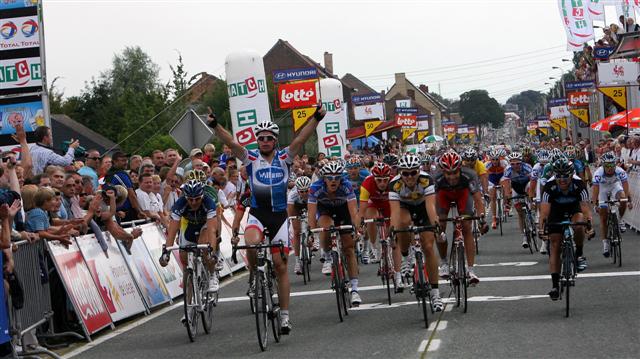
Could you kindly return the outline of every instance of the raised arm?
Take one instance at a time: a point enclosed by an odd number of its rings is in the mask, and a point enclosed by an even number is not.
[[[216,136],[218,138],[225,144],[230,147],[235,156],[241,160],[245,158],[246,154],[246,149],[236,142],[231,134],[220,125],[218,124],[217,119],[213,112],[211,108],[208,108],[209,111],[207,123],[209,127],[213,129]]]
[[[16,130],[16,134],[12,136],[14,140],[20,144],[21,150],[21,155],[20,157],[21,161],[21,165],[24,169],[24,178],[27,179],[33,176],[33,164],[27,140],[26,134],[24,128],[22,124],[16,124],[15,128]]]

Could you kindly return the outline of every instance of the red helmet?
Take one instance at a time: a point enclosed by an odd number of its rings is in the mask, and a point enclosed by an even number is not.
[[[390,166],[382,162],[377,162],[373,167],[371,171],[372,175],[375,177],[386,177],[390,176],[390,172],[391,170]]]
[[[441,169],[445,171],[454,171],[458,170],[461,166],[462,160],[459,154],[453,151],[450,151],[443,154],[440,158],[438,164]]]

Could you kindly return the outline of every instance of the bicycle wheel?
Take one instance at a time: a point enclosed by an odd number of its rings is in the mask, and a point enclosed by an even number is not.
[[[564,283],[565,295],[565,302],[566,306],[565,311],[565,317],[569,317],[570,309],[570,289],[574,271],[573,269],[575,265],[575,259],[573,255],[573,250],[570,245],[565,245],[563,249],[562,267],[562,277],[564,277],[560,280]]]
[[[537,237],[537,232],[534,219],[531,212],[529,210],[527,216],[530,228],[531,235],[530,246],[530,247],[533,246],[535,252],[539,252],[538,244],[536,239]]]
[[[303,281],[306,286],[307,282],[308,270],[309,269],[308,265],[309,265],[308,261],[309,259],[308,248],[306,245],[306,241],[304,237],[306,235],[302,234],[300,236],[300,258],[302,265],[301,271],[302,270]]]
[[[415,268],[416,274],[416,288],[415,292],[419,305],[422,307],[423,317],[425,324],[425,328],[428,328],[428,324],[427,301],[427,289],[425,271],[423,259],[421,252],[416,252],[415,256],[416,260]]]
[[[621,234],[618,219],[614,213],[609,213],[608,227],[610,234],[609,238],[610,242],[610,249],[612,253],[613,261],[614,264],[618,263],[619,266],[621,266],[621,258],[618,251],[621,238]]]
[[[466,260],[464,250],[464,246],[460,244],[456,246],[458,254],[457,255],[458,262],[457,266],[459,271],[458,275],[459,279],[459,293],[460,299],[457,300],[463,303],[464,313],[466,313],[468,308],[467,293],[468,283],[466,267]]]
[[[217,273],[209,274],[207,270],[202,271],[206,274],[201,279],[201,284],[200,288],[201,292],[201,298],[203,298],[201,317],[204,331],[207,335],[211,332],[213,323],[213,307],[216,305],[218,293],[209,293],[208,291],[209,275],[217,275]]]
[[[254,299],[250,297],[249,300],[250,307],[252,315],[253,314],[255,314],[255,303]],[[249,287],[251,287],[254,276],[254,271],[251,271],[249,274]],[[254,295],[255,297],[255,293],[254,291]]]
[[[479,254],[479,242],[480,234],[478,220],[474,220],[473,223],[473,234],[475,247],[476,255]]]
[[[457,245],[454,240],[451,249],[449,263],[449,270],[450,274],[449,278],[451,287],[456,299],[456,307],[460,307],[460,288],[461,280],[458,276],[459,271],[458,268],[459,263],[458,260],[458,253],[456,249]]]
[[[388,302],[390,306],[392,303],[391,298],[390,281],[391,271],[389,262],[388,251],[388,247],[386,243],[382,241],[381,246],[381,253],[380,270],[380,274],[382,279],[383,287],[386,286],[387,292]]]
[[[194,278],[192,269],[186,269],[183,274],[183,304],[185,320],[184,324],[187,330],[188,336],[191,342],[195,342],[195,337],[197,333],[197,320],[198,320],[196,304],[196,289],[194,286]]]
[[[348,307],[351,307],[350,297],[349,296],[348,285],[349,281],[347,268],[346,265],[346,258],[342,253],[340,256],[341,260],[340,262],[342,270],[341,278],[343,278],[342,282],[343,288],[342,293],[343,299],[342,303],[343,305],[344,315],[347,316],[348,314]]]
[[[268,316],[269,314],[267,305],[268,299],[266,298],[267,294],[265,286],[265,280],[261,271],[254,271],[255,285],[255,291],[254,302],[256,325],[258,342],[261,350],[265,352],[267,345],[268,331],[267,326]]]
[[[277,344],[280,340],[281,323],[280,316],[280,310],[279,303],[275,301],[274,294],[277,294],[278,290],[277,282],[275,276],[271,263],[268,263],[267,268],[268,268],[267,275],[267,286],[266,291],[268,299],[267,302],[269,316],[268,317],[271,323],[271,326],[274,339]]]
[[[343,322],[343,310],[342,312],[344,298],[343,293],[344,287],[343,283],[344,281],[342,277],[338,254],[332,251],[331,255],[332,259],[332,271],[331,275],[332,279],[332,285],[336,295],[337,306],[340,322]]]

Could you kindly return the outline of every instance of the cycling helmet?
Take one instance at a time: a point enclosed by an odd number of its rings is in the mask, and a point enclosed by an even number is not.
[[[549,162],[553,163],[561,159],[566,159],[566,156],[562,153],[561,152],[559,153],[555,152],[557,153],[553,153],[550,155]]]
[[[422,158],[422,163],[424,164],[428,164],[434,161],[431,155],[427,154],[424,154]]]
[[[564,155],[563,151],[561,149],[557,148],[553,148],[551,151],[551,155],[553,155],[551,156],[559,154]]]
[[[398,163],[398,167],[401,169],[410,169],[419,168],[420,166],[420,160],[417,155],[409,154],[404,154],[400,159]]]
[[[508,155],[507,159],[510,161],[522,161],[522,157],[523,157],[521,153],[519,152],[512,152],[512,153]]]
[[[389,165],[390,166],[397,166],[398,164],[398,156],[395,154],[394,154],[388,153],[390,154],[386,154],[383,158],[383,161],[384,163]]]
[[[461,166],[462,159],[461,159],[460,155],[453,151],[450,151],[443,154],[440,158],[438,162],[439,167],[443,170],[448,171],[453,171],[458,170]]]
[[[537,156],[538,162],[542,164],[546,164],[549,162],[550,158],[548,151],[542,150],[538,152]]]
[[[476,150],[472,148],[467,148],[462,154],[462,158],[465,160],[470,160],[468,161],[476,160],[478,157]]]
[[[601,162],[604,164],[616,163],[618,159],[614,152],[605,152],[601,157]]]
[[[391,168],[386,164],[382,162],[377,162],[372,169],[371,172],[374,177],[386,177],[390,176],[390,174]]]
[[[525,156],[529,156],[533,155],[533,151],[532,147],[524,147],[522,150],[522,155]]]
[[[330,161],[322,167],[321,171],[321,175],[323,176],[333,174],[342,174],[344,171],[344,166],[339,163],[340,162],[334,161]]]
[[[498,150],[499,156],[503,158],[507,156],[507,150],[505,148],[501,148]]]
[[[570,145],[566,147],[564,152],[567,158],[571,160],[575,159],[577,156],[577,151],[575,147]]]
[[[297,190],[302,191],[308,190],[311,184],[311,180],[309,177],[303,176],[299,176],[295,181],[295,185],[297,189]]]
[[[186,177],[186,181],[195,180],[204,183],[206,182],[207,178],[207,176],[204,171],[200,170],[192,170],[190,171],[189,171]]]
[[[348,169],[361,167],[361,163],[360,161],[357,157],[353,157],[346,161],[346,168]]]
[[[553,162],[553,170],[555,175],[559,177],[569,177],[573,175],[574,173],[574,166],[572,162],[566,158],[561,158]]]
[[[500,151],[498,150],[493,150],[489,152],[489,158],[493,160],[498,159],[500,159]]]
[[[204,193],[204,189],[205,185],[200,181],[192,179],[193,180],[188,180],[181,188],[183,193],[185,197],[189,198],[193,198],[202,196]]]
[[[263,121],[257,124],[254,128],[254,133],[256,136],[261,132],[271,132],[276,138],[279,134],[279,128],[276,124],[269,120],[265,121]]]

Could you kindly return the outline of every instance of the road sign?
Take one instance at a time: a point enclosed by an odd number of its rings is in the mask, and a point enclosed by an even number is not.
[[[171,129],[169,132],[170,136],[176,141],[185,152],[189,153],[194,148],[200,148],[209,142],[213,134],[212,128],[211,130],[204,121],[194,110],[189,109]]]

